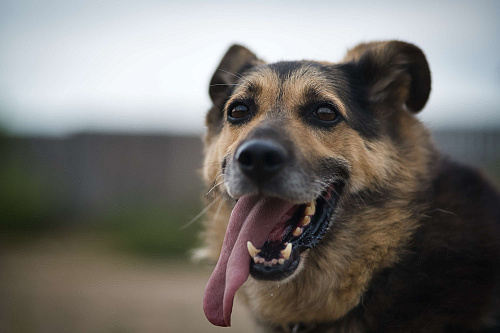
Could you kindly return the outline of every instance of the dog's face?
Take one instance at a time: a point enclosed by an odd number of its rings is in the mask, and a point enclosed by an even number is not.
[[[214,225],[208,225],[207,234],[213,248],[221,249],[218,263],[207,286],[204,302],[205,313],[212,323],[223,326],[229,325],[233,299],[237,290],[250,276],[246,298],[255,313],[266,321],[287,322],[289,313],[300,314],[307,300],[298,298],[296,305],[282,304],[279,310],[273,309],[273,300],[261,296],[275,289],[280,302],[288,302],[286,287],[318,280],[318,292],[326,292],[320,287],[328,283],[328,290],[342,289],[342,276],[351,274],[356,257],[365,263],[366,249],[376,247],[385,254],[372,259],[372,267],[359,285],[343,287],[352,291],[334,316],[347,311],[357,303],[371,272],[395,258],[386,250],[399,245],[414,226],[386,227],[397,239],[392,242],[377,236],[374,226],[364,225],[364,213],[370,216],[376,211],[367,204],[362,208],[358,207],[368,191],[387,190],[395,179],[407,180],[418,174],[424,159],[418,153],[406,150],[418,145],[419,135],[414,129],[420,126],[411,113],[419,111],[427,101],[430,89],[430,74],[424,55],[416,46],[401,42],[361,44],[349,52],[342,63],[335,64],[306,61],[266,64],[242,46],[233,46],[224,57],[211,82],[210,93],[213,105],[207,117],[208,132],[205,141],[204,177],[214,201]],[[317,316],[304,314],[307,320],[330,320],[316,310]],[[226,229],[223,245],[221,233],[221,228]],[[412,160],[406,164],[406,159],[412,156]],[[353,248],[362,242],[360,249]]]

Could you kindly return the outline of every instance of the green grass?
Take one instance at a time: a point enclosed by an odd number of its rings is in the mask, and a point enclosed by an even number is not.
[[[56,217],[60,215],[62,208],[59,202],[61,200],[53,189],[53,185],[30,170],[21,159],[14,156],[11,152],[11,148],[6,138],[0,136],[0,155],[2,158],[0,165],[0,233],[25,232],[37,232],[53,228],[58,222]]]

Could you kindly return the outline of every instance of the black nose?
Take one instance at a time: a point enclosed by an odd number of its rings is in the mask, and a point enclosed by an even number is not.
[[[288,158],[287,150],[281,145],[275,141],[260,139],[254,139],[244,143],[237,149],[235,157],[241,170],[250,178],[259,182],[268,180],[284,167]]]

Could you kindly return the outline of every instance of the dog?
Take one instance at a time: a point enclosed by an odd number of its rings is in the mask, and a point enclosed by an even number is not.
[[[207,132],[204,138],[203,178],[208,188],[203,255],[218,262],[205,288],[203,305],[206,318],[215,325],[230,326],[233,301],[237,291],[261,332],[497,332],[500,328],[500,195],[477,171],[452,161],[438,152],[428,131],[414,115],[426,105],[431,89],[431,74],[425,55],[417,46],[400,41],[362,43],[349,50],[341,62],[285,61],[267,64],[243,46],[234,45],[227,51],[210,81],[209,94],[213,104],[206,117]]]

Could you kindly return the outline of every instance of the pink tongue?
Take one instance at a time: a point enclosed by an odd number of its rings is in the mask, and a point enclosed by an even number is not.
[[[274,198],[254,196],[244,196],[239,199],[232,212],[226,232],[219,260],[206,286],[203,303],[204,311],[207,318],[212,324],[220,326],[230,326],[230,320],[235,293],[248,277],[251,258],[247,249],[247,242],[251,241],[254,246],[259,248],[264,244],[275,225],[291,218],[291,214],[285,214],[295,207],[293,203]]]

